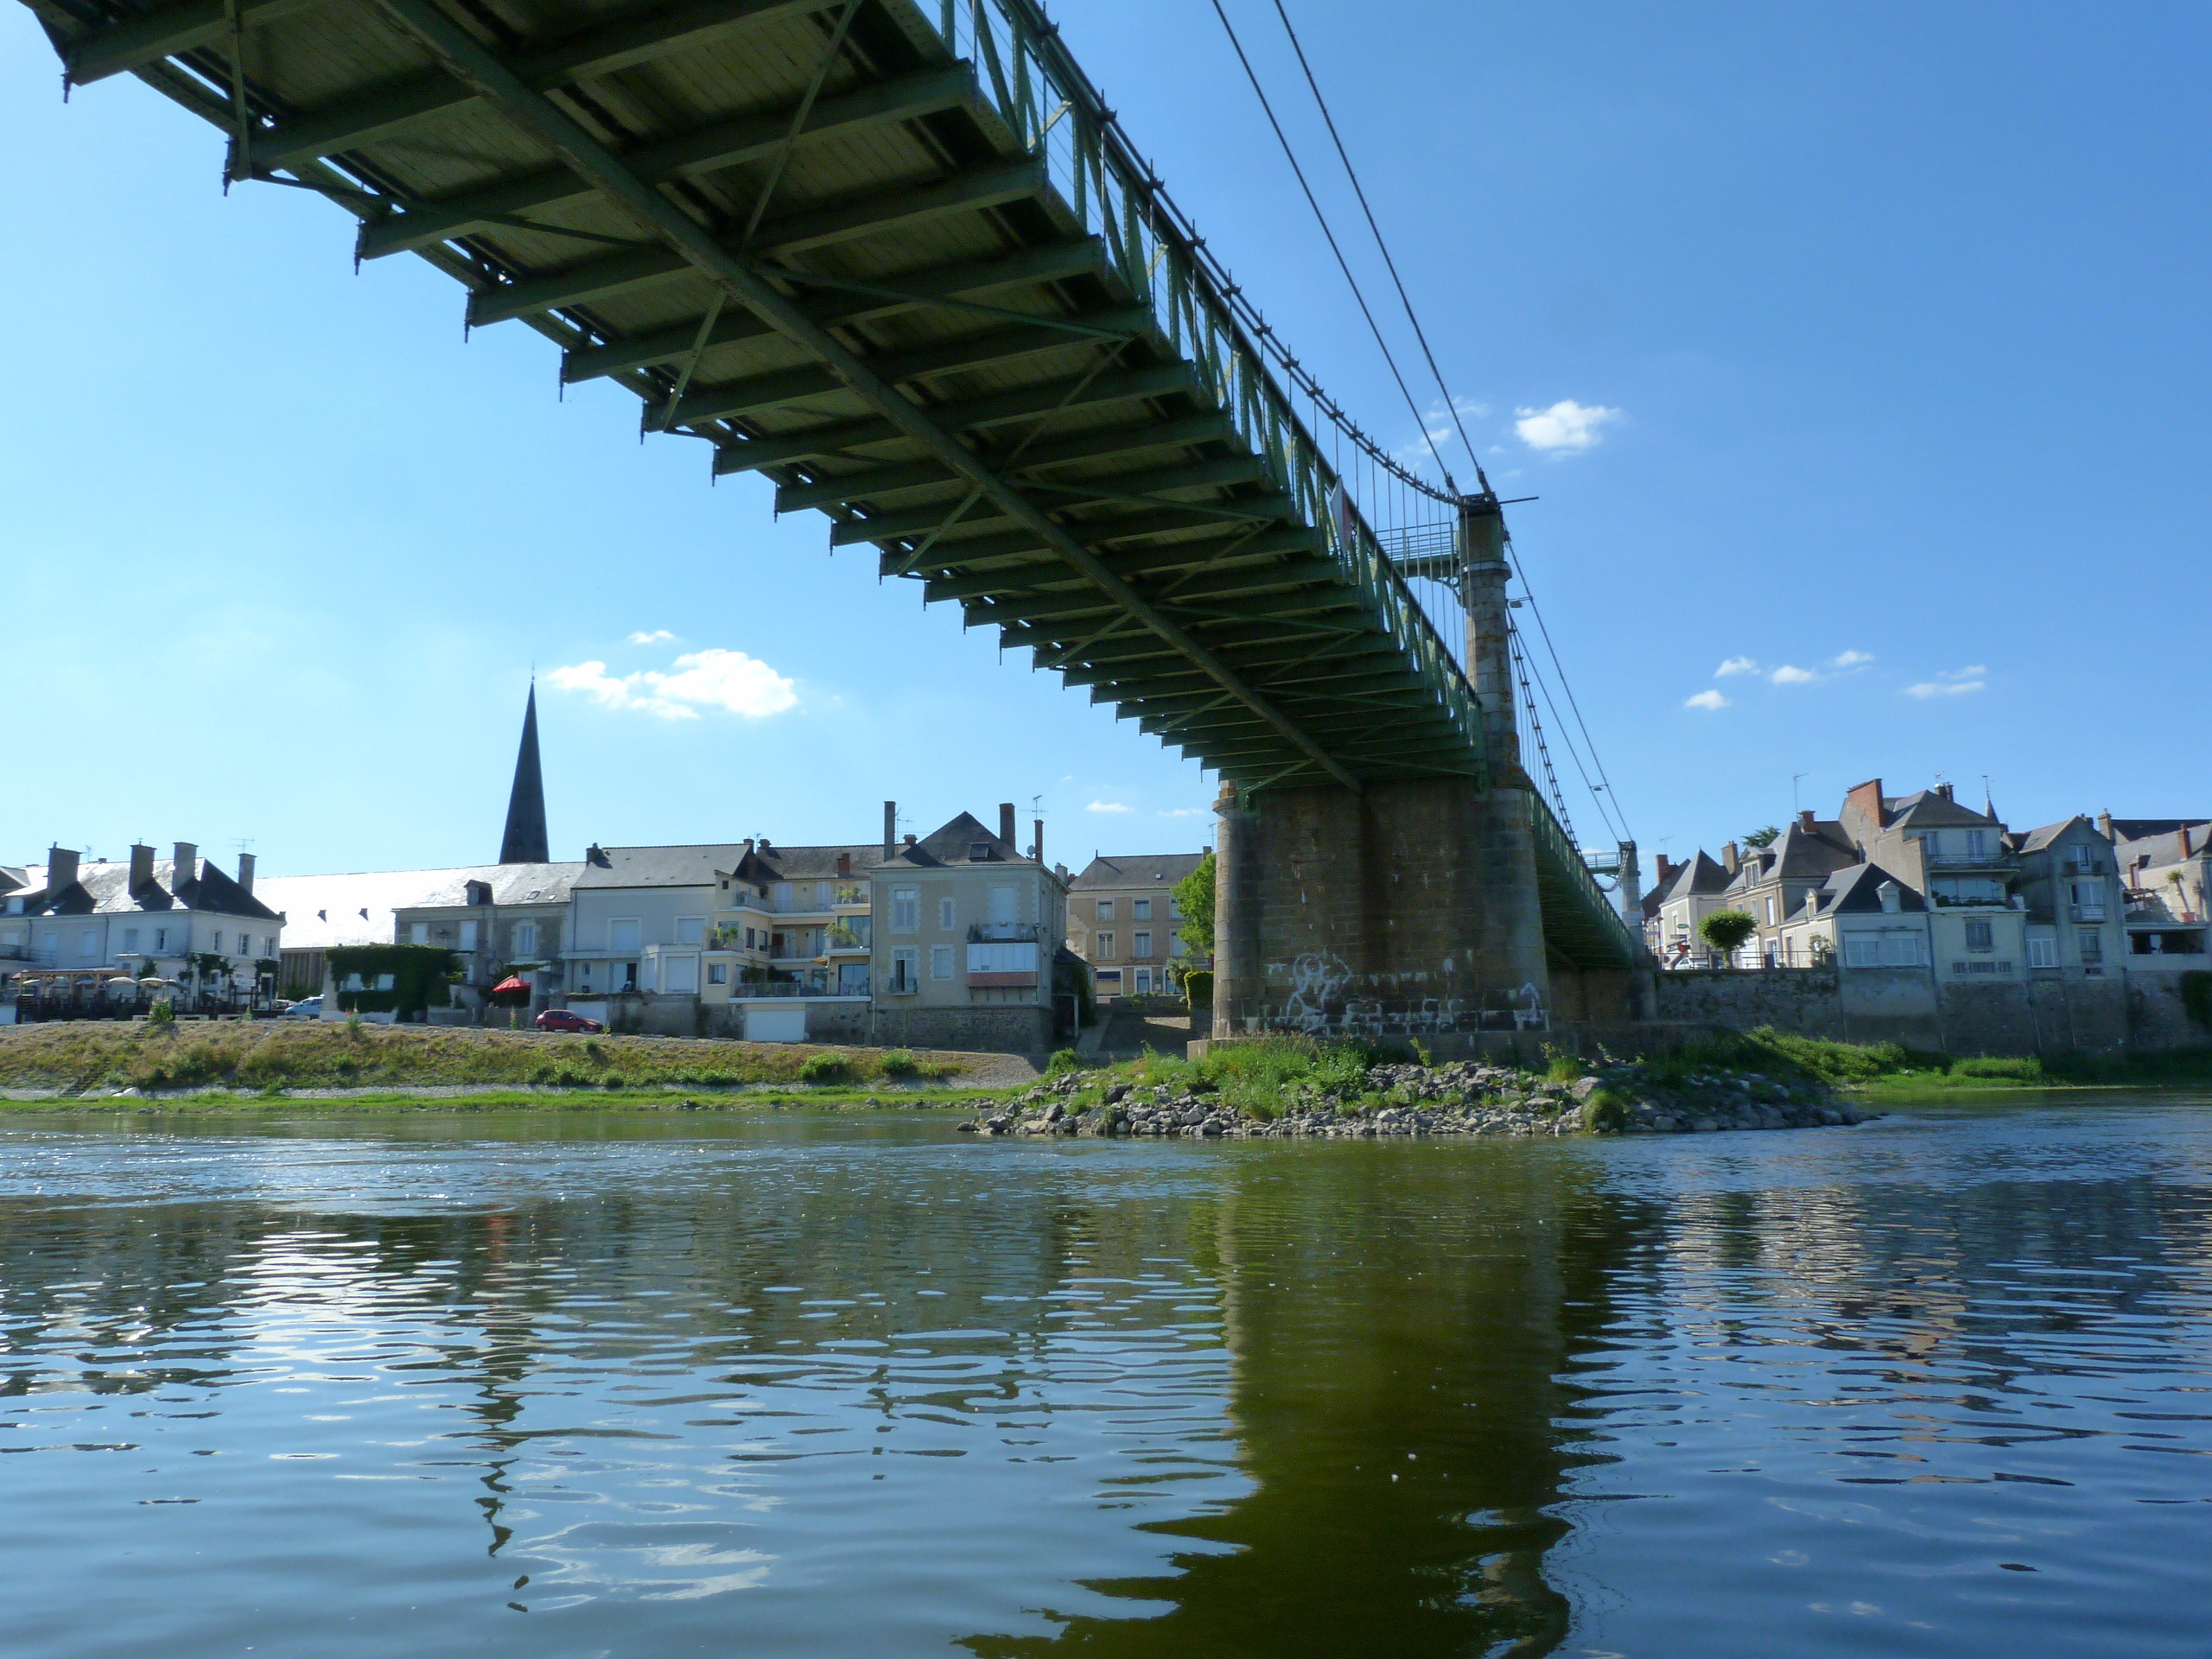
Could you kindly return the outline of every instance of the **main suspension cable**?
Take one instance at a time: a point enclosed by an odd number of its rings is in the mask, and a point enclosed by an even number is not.
[[[1447,486],[1457,494],[1456,484],[1434,442],[1357,282],[1254,69],[1220,0],[1211,0],[1212,6],[1313,213],[1368,325],[1430,453]]]
[[[1404,284],[1295,30],[1281,0],[1272,0],[1336,150],[1436,385],[1445,408],[1475,470],[1480,488],[1487,493],[1491,489],[1478,455],[1461,421],[1458,404],[1448,389]]]

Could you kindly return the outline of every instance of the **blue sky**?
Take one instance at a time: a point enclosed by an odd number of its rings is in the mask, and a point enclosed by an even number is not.
[[[1512,509],[1516,541],[1631,829],[1679,857],[1879,774],[1901,791],[1946,779],[2024,825],[2104,806],[2125,817],[2212,811],[2201,700],[2209,620],[2208,186],[2212,16],[2200,8],[1410,5],[1377,10],[1287,0],[1490,473]],[[27,11],[0,8],[0,146],[20,161],[0,181],[11,251],[0,272],[14,363],[0,428],[12,764],[0,791],[0,860],[190,838],[222,860],[244,838],[273,872],[470,862],[494,856],[523,687],[537,664],[556,850],[600,842],[868,839],[891,797],[924,831],[957,810],[1042,797],[1057,856],[1200,845],[1214,782],[901,585],[879,584],[866,551],[830,556],[821,518],[775,518],[758,483],[709,484],[702,445],[637,439],[635,402],[603,386],[556,399],[553,347],[514,323],[462,336],[461,291],[420,263],[352,267],[346,217],[301,192],[218,188],[219,137],[135,81],[102,83],[61,105],[54,63]],[[1202,0],[1059,6],[1068,40],[1201,229],[1306,362],[1386,441],[1417,438]],[[1354,222],[1268,6],[1229,4],[1341,229]]]

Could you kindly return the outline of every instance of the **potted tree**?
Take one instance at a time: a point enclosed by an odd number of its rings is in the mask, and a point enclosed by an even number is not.
[[[1717,966],[1732,964],[1734,954],[1757,931],[1757,921],[1750,912],[1736,910],[1723,910],[1710,913],[1700,923],[1700,935],[1713,951]]]

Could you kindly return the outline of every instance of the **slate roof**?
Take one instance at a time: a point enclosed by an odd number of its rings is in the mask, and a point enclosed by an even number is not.
[[[264,877],[257,884],[257,894],[285,912],[284,950],[315,950],[349,945],[393,943],[397,936],[396,912],[415,908],[461,906],[466,903],[466,884],[472,880],[490,883],[495,904],[564,904],[582,863],[570,863],[492,865],[426,869]]]
[[[842,855],[849,862],[848,876],[863,874],[882,861],[882,846],[879,842],[790,846],[772,843],[753,846],[752,864],[740,872],[751,880],[778,880],[838,879],[837,861]]]
[[[2180,863],[2186,857],[2200,856],[2212,837],[2212,823],[2190,823],[2178,820],[2171,830],[2120,841],[2119,847],[2120,862],[2123,871],[2135,868],[2145,858],[2152,867]],[[2190,853],[2185,855],[2181,849],[2182,830],[2189,830]],[[2115,821],[2116,831],[2120,821]]]
[[[2113,841],[2120,842],[2149,839],[2157,836],[2172,834],[2186,825],[2193,827],[2202,821],[2189,818],[2113,818],[2109,821]]]
[[[1821,914],[1878,912],[1884,910],[1878,888],[1885,881],[1895,881],[1899,889],[1900,912],[1916,914],[1928,909],[1924,899],[1908,882],[1872,862],[1855,864],[1833,873],[1821,891]]]
[[[2092,835],[2102,839],[2095,825],[2084,816],[2077,814],[2066,820],[2033,829],[2021,835],[2006,837],[2018,853],[2031,853],[2043,850],[2051,845],[2066,831],[2078,823],[2088,829]]]
[[[1960,827],[2002,828],[2000,821],[1928,789],[1899,798],[1885,798],[1884,804],[1889,829]]]
[[[713,887],[719,874],[734,873],[753,847],[751,842],[668,846],[591,848],[573,887],[577,890],[661,887]],[[880,847],[869,849],[880,858]]]
[[[881,861],[880,847],[876,849],[878,868],[949,867],[980,862],[1033,864],[1036,861],[1022,857],[1018,850],[969,813],[963,812],[935,831],[910,846],[901,845],[889,862]],[[970,859],[969,853],[977,843],[988,843],[990,856],[982,861]]]
[[[58,892],[48,891],[48,866],[22,866],[24,892],[10,891],[10,896],[24,899],[24,914],[56,916],[164,912],[179,909],[276,922],[279,913],[203,858],[198,861],[199,874],[181,883],[176,880],[175,860],[155,860],[149,882],[133,892],[129,861],[100,861],[79,863],[76,881]]]
[[[1727,889],[1732,879],[1725,868],[1700,849],[1693,859],[1680,868],[1663,891],[1663,902],[1700,894],[1717,894]]]
[[[1840,821],[1815,821],[1814,830],[1808,832],[1800,823],[1792,821],[1768,850],[1772,855],[1770,873],[1781,880],[1809,880],[1821,878],[1858,861],[1857,853]]]
[[[1151,886],[1173,887],[1196,870],[1209,854],[1205,852],[1129,855],[1096,855],[1070,883],[1071,893],[1101,888],[1121,888]]]

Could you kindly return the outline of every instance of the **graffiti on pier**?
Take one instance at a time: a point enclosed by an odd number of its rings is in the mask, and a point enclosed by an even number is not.
[[[1284,1007],[1281,1022],[1290,1028],[1313,1035],[1325,1032],[1332,1027],[1327,1008],[1351,978],[1351,969],[1339,958],[1327,952],[1311,952],[1300,954],[1291,965],[1291,995]]]
[[[1267,964],[1268,977],[1279,987],[1287,981],[1287,993],[1278,1005],[1245,1020],[1246,1029],[1296,1032],[1308,1036],[1368,1039],[1434,1036],[1469,1031],[1548,1031],[1548,1017],[1541,988],[1530,981],[1510,991],[1494,991],[1476,1004],[1460,997],[1425,997],[1414,1001],[1346,995],[1358,978],[1340,957],[1325,951],[1302,953],[1290,962]],[[1386,982],[1394,987],[1404,979],[1426,980],[1427,975],[1392,975]],[[1379,988],[1385,982],[1382,976],[1370,976],[1362,982]]]

